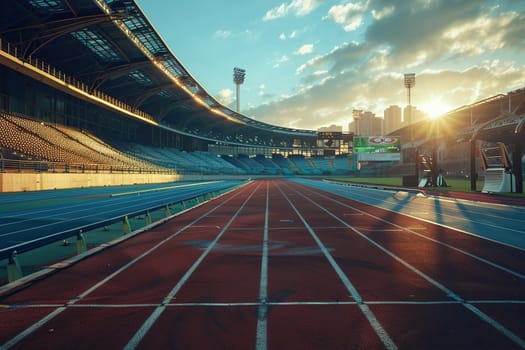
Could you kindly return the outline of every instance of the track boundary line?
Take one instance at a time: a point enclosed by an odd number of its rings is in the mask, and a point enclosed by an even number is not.
[[[404,231],[451,249],[488,265],[517,277],[521,279],[525,279],[525,275],[511,269],[507,268],[489,260],[444,242],[440,241],[417,232],[410,228],[406,228],[382,218],[371,214],[335,199],[325,195],[318,193],[318,195],[331,201],[339,204],[345,207],[359,212],[363,214],[398,228]],[[389,209],[380,208],[396,214],[403,215],[419,220],[457,231],[461,233],[465,233],[482,239],[486,239],[486,237],[479,236],[474,234],[445,225],[422,219],[402,213],[397,213]],[[521,250],[521,248],[503,244],[504,245]],[[494,242],[502,244],[501,242],[493,241]],[[311,187],[309,187],[309,188],[311,192]],[[370,205],[365,203],[364,203],[366,205]]]
[[[483,312],[478,308],[464,299],[444,285],[434,279],[401,258],[349,224],[330,211],[296,190],[292,189],[295,192],[326,213],[347,226],[350,229],[358,235],[369,242],[389,256],[403,265],[410,270],[426,280],[445,293],[451,298],[459,303],[474,314],[497,330],[523,349],[525,349],[525,341],[498,322]],[[323,195],[319,194],[321,197],[325,197]]]
[[[264,229],[262,253],[261,264],[260,286],[259,291],[259,299],[260,303],[258,309],[258,314],[256,332],[256,350],[267,350],[267,318],[268,306],[267,302],[268,266],[268,260],[269,222],[269,185],[266,181],[266,193],[265,214]]]
[[[146,320],[124,347],[124,349],[129,350],[135,349],[164,311],[166,309],[166,305],[172,300],[199,266],[216,244],[218,241],[224,234],[248,202],[259,188],[260,183],[245,200],[215,238],[201,254],[199,257],[186,272],[176,285],[172,289]]]
[[[241,194],[244,191],[240,191],[235,193],[229,198],[221,202],[210,210],[178,230],[158,243],[117,270],[89,288],[87,289],[77,297],[71,299],[67,302],[26,329],[5,343],[0,345],[0,349],[6,350],[12,347],[37,330],[49,321],[64,311],[69,307],[85,297],[136,263],[144,258],[164,244],[189,228],[195,223],[206,217],[208,213],[211,213]]]
[[[392,350],[397,349],[396,345],[377,319],[372,311],[364,301],[354,286],[332,256],[326,247],[321,241],[315,232],[289,198],[280,187],[278,189],[285,198],[296,213],[307,229],[312,237],[316,242],[319,247],[340,279],[356,302],[362,312],[386,348]],[[304,198],[304,195],[299,194]]]

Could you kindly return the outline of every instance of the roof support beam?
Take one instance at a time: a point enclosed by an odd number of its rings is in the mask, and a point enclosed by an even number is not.
[[[139,69],[149,66],[152,63],[148,60],[140,61],[116,66],[108,69],[100,73],[94,77],[93,81],[90,85],[90,91],[97,89],[105,82],[109,80],[115,79],[126,75],[130,72]]]
[[[154,87],[147,89],[144,90],[144,93],[137,97],[134,104],[134,108],[139,108],[146,100],[162,91],[172,89],[177,89],[177,86],[173,83],[167,83],[169,84],[158,85]]]
[[[106,22],[125,18],[125,14],[114,14],[110,15],[102,14],[94,15],[68,18],[35,25],[13,28],[3,33],[12,32],[18,32],[22,33],[28,31],[32,33],[31,37],[21,42],[20,45],[24,47],[23,56],[25,58],[33,55],[48,44],[53,41],[69,33],[91,26]]]

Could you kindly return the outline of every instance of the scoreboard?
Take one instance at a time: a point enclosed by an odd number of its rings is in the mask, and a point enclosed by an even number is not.
[[[342,132],[328,131],[321,131],[317,133],[317,148],[332,149],[337,150],[340,148],[341,144],[342,136]]]

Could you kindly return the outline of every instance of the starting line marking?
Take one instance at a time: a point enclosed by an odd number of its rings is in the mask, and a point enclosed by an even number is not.
[[[167,303],[163,306],[170,307],[237,307],[272,306],[276,307],[281,306],[326,306],[349,305],[358,305],[358,301],[298,301],[276,302],[266,301],[268,302],[257,302],[195,302]],[[468,300],[464,301],[450,300],[421,300],[417,301],[405,300],[388,300],[364,301],[363,299],[363,304],[372,305],[460,305],[466,303],[480,305],[492,304],[509,305],[521,305],[525,304],[525,300]],[[157,308],[162,304],[156,303],[126,304],[70,304],[66,306],[63,304],[0,304],[0,308],[7,309],[55,308],[63,307],[72,308]]]

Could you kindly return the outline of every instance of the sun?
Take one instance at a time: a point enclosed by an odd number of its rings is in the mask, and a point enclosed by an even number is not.
[[[429,119],[437,119],[452,109],[450,106],[444,103],[438,99],[435,99],[422,104],[421,105],[421,110],[425,112],[427,115]]]

